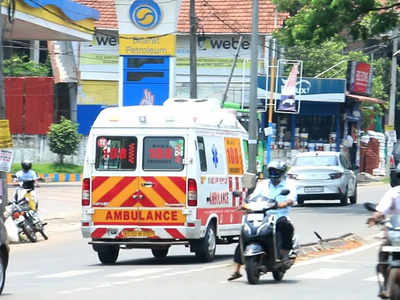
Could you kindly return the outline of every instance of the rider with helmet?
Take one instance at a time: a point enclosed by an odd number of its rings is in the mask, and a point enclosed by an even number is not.
[[[32,170],[32,162],[28,160],[25,160],[21,162],[21,164],[22,170],[16,172],[16,176],[18,183],[22,183],[24,181],[34,181],[36,184],[36,182],[39,178],[36,172]]]
[[[297,195],[295,186],[287,182],[285,176],[287,169],[286,163],[280,160],[272,160],[267,166],[267,175],[268,179],[262,180],[258,182],[253,192],[249,197],[249,201],[257,197],[262,196],[271,199],[276,199],[277,203],[276,209],[268,211],[272,214],[275,214],[277,218],[276,227],[277,232],[281,235],[282,240],[281,253],[281,258],[285,260],[289,258],[289,253],[292,248],[292,240],[294,232],[294,228],[288,217],[290,210],[290,206],[297,204]],[[240,273],[240,267],[243,263],[241,257],[239,244],[236,248],[234,256],[235,268],[234,273],[227,279],[230,280],[236,279],[242,276]],[[285,197],[277,197],[283,189],[287,189],[291,192]]]
[[[368,224],[371,226],[376,224],[382,220],[388,215],[394,215],[400,214],[400,169],[396,168],[395,170],[392,170],[393,174],[391,177],[391,181],[390,183],[392,187],[386,192],[375,207],[376,211],[368,220]],[[386,284],[387,282],[387,264],[385,263],[388,259],[388,253],[380,251],[378,257],[379,262],[377,266],[377,272],[383,275],[384,281],[383,285],[380,285],[380,290],[378,296],[384,299],[390,298],[389,297]],[[380,247],[387,245],[387,240],[385,239]]]

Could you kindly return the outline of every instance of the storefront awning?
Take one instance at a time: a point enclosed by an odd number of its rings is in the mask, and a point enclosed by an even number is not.
[[[4,33],[4,39],[9,40],[62,40],[91,41],[94,33],[94,21],[99,19],[99,13],[97,10],[70,0],[15,0],[15,10],[9,9],[9,1],[2,1],[1,13],[3,21]]]
[[[385,101],[377,98],[370,97],[346,93],[346,97],[347,97],[354,100],[361,102],[368,102],[370,103],[381,104],[385,103]]]

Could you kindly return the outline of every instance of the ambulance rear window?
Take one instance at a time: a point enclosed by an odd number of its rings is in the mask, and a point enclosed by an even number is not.
[[[174,171],[178,171],[183,170],[184,166],[183,164],[184,154],[184,137],[145,137],[143,143],[143,151],[144,155],[143,162],[143,170],[151,170]]]
[[[113,170],[111,171],[120,170],[136,170],[137,144],[137,137],[106,136],[102,136],[96,138],[96,162],[95,164],[96,170]]]

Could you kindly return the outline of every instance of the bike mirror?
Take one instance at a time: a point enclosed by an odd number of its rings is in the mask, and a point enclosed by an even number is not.
[[[371,211],[376,212],[376,204],[374,204],[370,202],[366,202],[365,204],[364,202],[364,206],[367,210]]]
[[[285,196],[289,194],[291,192],[287,189],[283,189],[280,194],[281,195]]]
[[[245,172],[242,178],[243,187],[247,189],[251,189],[255,188],[257,180],[257,175],[253,173]]]

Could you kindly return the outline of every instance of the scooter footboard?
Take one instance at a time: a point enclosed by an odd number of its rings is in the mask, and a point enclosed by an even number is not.
[[[263,248],[260,244],[252,243],[254,244],[251,244],[247,245],[245,249],[243,254],[245,257],[254,256],[262,254],[266,253],[265,252]]]

